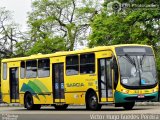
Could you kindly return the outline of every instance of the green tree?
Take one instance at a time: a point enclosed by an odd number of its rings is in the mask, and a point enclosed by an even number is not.
[[[0,56],[1,58],[12,57],[15,55],[14,52],[14,47],[15,45],[18,41],[21,35],[21,33],[19,29],[19,26],[13,21],[11,12],[7,10],[3,7],[1,7],[0,10]]]
[[[14,47],[15,45],[18,41],[20,36],[21,36],[21,32],[19,31],[19,27],[14,21],[12,17],[11,11],[7,10],[5,9],[7,8],[1,7],[0,8],[0,63],[3,58],[7,58],[15,56],[15,51]],[[1,81],[0,83],[0,100],[1,98]],[[0,66],[0,71],[1,73],[1,64]],[[0,78],[1,78],[1,74],[0,73]]]
[[[17,57],[21,57],[26,56],[28,52],[32,47],[32,41],[31,40],[27,40],[26,38],[27,37],[23,38],[23,40],[16,43],[15,48],[16,48],[15,53]]]
[[[30,50],[26,52],[26,55],[30,55],[35,54],[42,53],[44,54],[53,53],[57,51],[61,51],[66,50],[64,44],[64,39],[62,38],[56,37],[52,39],[50,39],[38,40]]]
[[[80,42],[80,40],[85,40],[88,32],[89,27],[89,23],[95,15],[97,12],[99,6],[98,0],[37,0],[33,2],[32,7],[33,11],[29,14],[28,24],[29,23],[31,37],[33,42],[34,42],[45,39],[52,39],[56,36],[58,36],[64,39],[64,43],[66,47],[67,50],[73,50],[76,42]]]
[[[101,14],[96,16],[94,19],[93,23],[91,25],[92,29],[92,33],[90,36],[90,40],[89,45],[92,46],[102,45],[119,44],[135,43],[152,45],[156,50],[157,48],[157,42],[159,41],[160,25],[159,18],[160,14],[157,10],[153,11],[148,10],[148,11],[141,9],[140,10],[136,10],[132,12],[127,14],[121,13],[117,14],[107,15],[104,13]]]
[[[155,8],[131,8],[129,7],[125,9],[121,9],[121,10],[117,12],[113,11],[112,12],[107,10],[107,5],[108,5],[110,1],[105,1],[104,6],[103,4],[104,7],[101,13],[95,16],[93,21],[91,24],[92,32],[89,37],[89,45],[90,47],[102,45],[123,44],[127,44],[134,43],[152,45],[155,51],[156,55],[158,69],[160,70],[159,55],[160,54],[159,50],[159,44],[160,36],[159,38],[160,30],[160,9],[158,1],[152,1],[152,4],[156,6]],[[143,4],[150,5],[151,1],[147,0],[148,1],[141,1],[137,0],[132,2],[135,4]],[[125,2],[122,0],[118,2]],[[133,4],[128,2],[130,4],[129,5]]]

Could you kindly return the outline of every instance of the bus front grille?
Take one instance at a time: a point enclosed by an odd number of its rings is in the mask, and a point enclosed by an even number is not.
[[[132,97],[126,97],[125,100],[130,101],[144,101],[151,100],[155,98],[155,96],[145,96],[144,98]]]

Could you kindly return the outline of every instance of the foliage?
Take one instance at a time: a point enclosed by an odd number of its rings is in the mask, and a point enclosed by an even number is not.
[[[0,8],[0,58],[9,57],[13,57],[14,55],[14,46],[18,41],[19,37],[20,39],[21,33],[19,30],[19,26],[13,21],[11,12],[7,10],[4,8]]]
[[[17,44],[15,46],[16,50],[15,51],[15,56],[20,57],[26,56],[28,51],[30,50],[32,45],[32,41],[30,40],[25,40],[17,42]]]
[[[64,48],[66,48],[64,43],[64,39],[62,38],[56,37],[52,39],[50,39],[38,40],[30,50],[26,52],[26,55],[30,55],[35,54],[42,53],[44,54],[53,53],[57,51],[62,51],[67,49]]]
[[[141,10],[137,10],[139,11],[134,11],[127,15],[122,13],[118,14],[117,15],[113,14],[109,16],[105,14],[104,13],[97,16],[95,18],[91,26],[92,26],[92,33],[90,36],[90,46],[114,44],[131,43],[147,44],[152,45],[156,48],[159,37],[159,32],[160,34],[159,27],[159,19],[156,19],[160,14],[157,10],[157,12]]]
[[[160,36],[159,38],[160,30],[160,15],[159,8],[149,9],[151,8],[138,8],[132,9],[134,8],[128,8],[119,12],[108,12],[106,8],[108,2],[107,0],[104,4],[104,8],[101,14],[95,16],[93,21],[91,24],[92,32],[89,37],[89,46],[92,47],[102,45],[122,44],[127,44],[134,43],[152,45],[155,51],[157,60],[159,60],[159,43]],[[160,71],[160,64],[158,61],[158,68]],[[149,1],[145,1],[147,2],[143,2],[143,4],[147,3],[148,5]],[[153,4],[157,5],[156,3]]]
[[[39,41],[46,39],[52,39],[56,36],[60,36],[59,37],[64,39],[64,43],[66,47],[67,50],[73,50],[76,42],[85,39],[87,34],[86,34],[89,27],[89,23],[90,21],[97,12],[96,7],[98,4],[97,0],[35,0],[33,3],[33,10],[29,15],[28,23],[31,30],[30,32],[32,39],[33,42]]]

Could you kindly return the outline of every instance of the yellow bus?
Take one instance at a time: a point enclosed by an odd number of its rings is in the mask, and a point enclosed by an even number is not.
[[[155,58],[153,50],[151,46],[134,44],[125,44],[123,45],[118,45],[97,47],[89,49],[80,50],[72,51],[57,52],[52,54],[38,54],[25,57],[14,58],[8,59],[3,59],[1,65],[2,73],[1,83],[2,91],[2,98],[3,102],[10,103],[16,103],[25,104],[23,106],[29,110],[34,109],[40,109],[42,105],[51,105],[58,109],[66,109],[70,105],[86,105],[86,109],[93,110],[97,110],[101,109],[101,106],[107,104],[115,104],[115,107],[124,107],[124,109],[132,109],[137,101],[158,101],[158,83],[156,71]]]
[[[0,85],[0,104],[2,102],[1,99],[1,82]]]

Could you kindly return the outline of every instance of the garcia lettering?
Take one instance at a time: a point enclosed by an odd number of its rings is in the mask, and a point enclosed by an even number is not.
[[[67,87],[83,87],[84,85],[84,83],[67,83]]]

